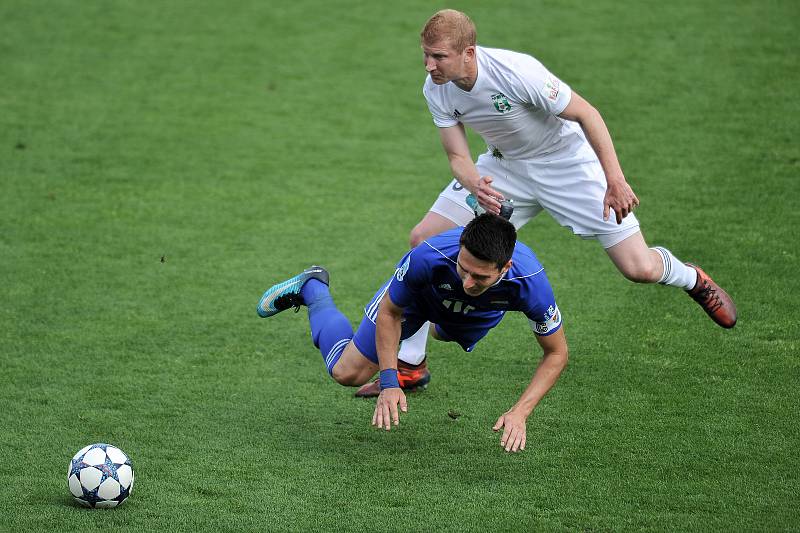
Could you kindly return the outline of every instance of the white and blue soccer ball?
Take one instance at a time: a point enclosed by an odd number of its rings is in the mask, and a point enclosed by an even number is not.
[[[78,451],[72,459],[68,467],[68,484],[71,494],[78,503],[84,506],[94,508],[111,508],[122,504],[130,495],[133,487],[134,477],[133,467],[130,459],[123,451],[116,447],[105,443],[97,443],[85,447]]]

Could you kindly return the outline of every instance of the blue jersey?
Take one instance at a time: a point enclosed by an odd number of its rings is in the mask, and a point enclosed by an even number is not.
[[[533,251],[518,241],[512,257],[513,265],[497,283],[478,296],[470,296],[464,292],[462,282],[456,268],[457,257],[460,249],[459,240],[464,228],[460,227],[430,238],[406,254],[398,264],[394,275],[375,296],[365,310],[366,317],[374,324],[377,314],[379,302],[387,291],[393,303],[404,309],[404,317],[411,323],[417,323],[419,318],[432,322],[462,344],[466,349],[475,343],[459,340],[459,332],[483,331],[479,338],[501,321],[506,311],[520,311],[530,319],[532,328],[537,335],[544,336],[552,334],[561,327],[561,317],[556,304],[553,292],[543,268]]]

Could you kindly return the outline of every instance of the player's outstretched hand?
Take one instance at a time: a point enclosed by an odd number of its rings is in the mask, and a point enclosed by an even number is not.
[[[639,200],[627,182],[623,180],[619,182],[609,182],[604,199],[604,205],[603,220],[608,220],[611,209],[615,214],[617,224],[621,224],[623,219],[639,205]]]
[[[407,412],[407,404],[405,395],[401,388],[388,388],[382,390],[378,397],[372,421],[372,425],[377,426],[379,429],[384,428],[389,431],[393,422],[395,426],[399,425],[399,419],[398,404],[401,412]]]
[[[496,432],[503,428],[503,433],[500,441],[500,445],[505,448],[505,452],[515,452],[524,450],[526,442],[526,417],[511,410],[510,410],[499,417],[492,429]]]
[[[504,199],[503,195],[495,190],[491,186],[493,179],[491,176],[482,176],[479,180],[476,195],[479,205],[488,212],[499,214],[501,206],[500,201]]]

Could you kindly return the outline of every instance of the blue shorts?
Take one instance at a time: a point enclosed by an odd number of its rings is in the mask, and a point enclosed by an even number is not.
[[[471,326],[463,327],[449,325],[445,328],[435,325],[438,336],[445,342],[456,342],[467,352],[471,352],[479,340],[483,338],[494,326],[482,327]],[[378,359],[376,345],[376,325],[365,315],[353,338],[356,348],[368,359],[378,365]],[[419,315],[412,313],[404,313],[401,332],[401,340],[411,337],[427,320]]]

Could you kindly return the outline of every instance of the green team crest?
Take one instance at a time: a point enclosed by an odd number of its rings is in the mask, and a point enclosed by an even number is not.
[[[495,108],[498,112],[503,113],[510,111],[512,107],[507,98],[503,93],[497,93],[499,94],[492,95],[491,98]]]

